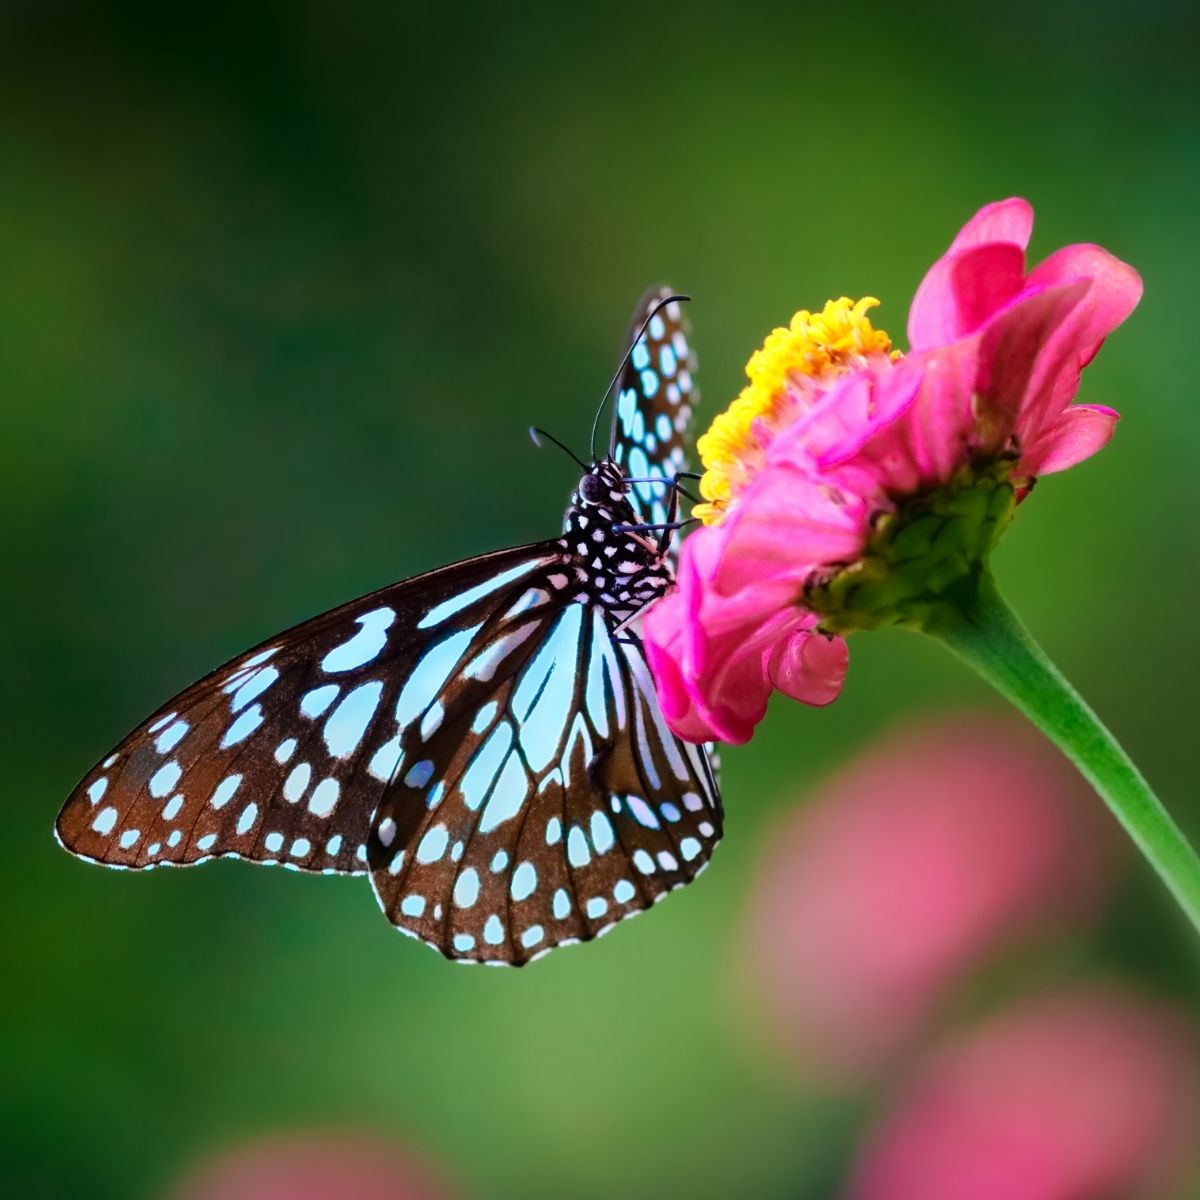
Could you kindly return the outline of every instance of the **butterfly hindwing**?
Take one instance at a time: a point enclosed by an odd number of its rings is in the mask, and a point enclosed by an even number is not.
[[[428,738],[415,729],[404,739],[407,773],[397,777],[378,810],[369,850],[377,896],[392,923],[455,959],[520,964],[564,943],[590,939],[695,877],[706,863],[721,833],[721,806],[704,750],[675,739],[661,715],[643,653],[635,641],[615,639],[600,607],[571,603],[538,617],[536,631],[496,671],[485,701],[469,681],[460,678],[446,692],[457,699]],[[524,611],[490,632],[491,639],[517,638],[527,615]]]
[[[635,310],[629,337],[633,340],[649,316],[647,328],[637,339],[617,383],[611,453],[629,478],[671,478],[687,469],[686,443],[691,413],[699,398],[694,383],[696,363],[683,303],[671,300],[651,316],[656,306],[672,293],[667,287],[649,288]],[[670,494],[666,486],[642,483],[633,485],[631,496],[645,521],[657,524],[668,521]]]
[[[131,868],[191,864],[222,854],[313,871],[360,873],[366,870],[366,841],[377,804],[398,763],[400,730],[427,722],[441,683],[413,665],[430,662],[429,648],[447,635],[431,619],[466,621],[487,610],[493,596],[548,563],[557,545],[549,543],[471,559],[388,587],[299,625],[231,661],[176,697],[133,732],[79,784],[58,816],[58,838],[72,853],[110,865]]]

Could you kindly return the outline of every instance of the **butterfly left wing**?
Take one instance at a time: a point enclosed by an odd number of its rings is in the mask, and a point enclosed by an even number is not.
[[[637,338],[616,386],[617,401],[612,431],[611,454],[630,478],[662,478],[668,480],[687,469],[686,444],[690,415],[699,398],[694,382],[696,359],[689,340],[690,328],[681,302],[670,301],[651,317],[644,333],[637,335],[656,305],[673,293],[664,286],[645,291],[634,312],[629,338]],[[667,522],[671,490],[663,485],[641,483],[632,486],[631,497],[645,521],[657,524]]]
[[[379,806],[368,851],[377,898],[392,923],[456,960],[520,965],[559,945],[593,938],[694,878],[706,864],[722,831],[722,810],[705,749],[675,739],[659,710],[653,682],[639,645],[614,637],[600,607],[575,602],[543,608],[530,635],[526,611],[515,613],[489,634],[492,645],[524,636],[527,653],[485,658],[479,674],[490,690],[470,681],[471,667],[446,687],[449,700],[440,725],[428,736],[415,729],[403,741],[407,771],[395,780]]]
[[[527,590],[526,579],[563,558],[559,543],[545,543],[474,558],[392,585],[278,635],[208,675],[152,715],[81,781],[62,809],[55,829],[60,842],[73,854],[111,866],[136,869],[192,864],[221,855],[328,873],[363,873],[366,869],[366,844],[377,802],[400,764],[400,735],[409,728],[430,730],[438,721],[438,694],[496,605],[502,611]]]

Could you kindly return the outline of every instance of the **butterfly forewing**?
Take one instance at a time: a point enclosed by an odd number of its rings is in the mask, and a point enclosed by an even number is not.
[[[687,470],[686,443],[692,409],[698,400],[694,379],[696,364],[683,304],[672,300],[654,312],[655,306],[671,294],[670,289],[663,287],[649,289],[642,297],[633,317],[629,338],[635,337],[649,316],[649,324],[634,345],[617,383],[611,454],[629,478],[661,478],[669,480]],[[633,484],[631,497],[646,522],[660,524],[669,520],[670,491],[665,485]]]
[[[720,804],[704,752],[673,737],[661,715],[642,651],[634,642],[615,640],[601,608],[572,603],[564,607],[544,606],[533,632],[523,637],[529,613],[524,609],[482,633],[484,644],[519,644],[497,664],[486,700],[463,674],[446,691],[455,699],[429,737],[414,729],[403,739],[409,771],[396,779],[379,807],[370,845],[373,881],[381,903],[393,923],[456,959],[520,964],[566,942],[590,939],[695,877],[706,863],[721,832]]]
[[[430,647],[448,636],[437,624],[468,620],[489,606],[489,598],[545,565],[558,547],[551,543],[484,556],[393,585],[302,624],[226,664],[181,694],[128,736],[75,790],[60,814],[56,832],[72,852],[110,865],[135,868],[194,863],[219,854],[284,864],[304,870],[353,873],[366,871],[366,843],[375,808],[400,761],[399,732],[429,724],[441,682],[430,677]]]

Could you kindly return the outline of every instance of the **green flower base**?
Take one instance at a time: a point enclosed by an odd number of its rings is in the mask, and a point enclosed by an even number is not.
[[[863,557],[851,566],[832,570],[808,582],[802,603],[823,616],[819,628],[830,635],[893,626],[924,629],[932,612],[944,604],[945,598],[976,577],[1012,518],[1016,505],[1016,494],[1010,478],[1015,459],[1005,457],[979,467],[962,468],[947,486],[909,498],[896,511],[881,515]]]

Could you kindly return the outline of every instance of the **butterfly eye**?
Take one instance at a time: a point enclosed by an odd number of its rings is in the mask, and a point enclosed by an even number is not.
[[[598,503],[604,498],[606,490],[604,485],[598,476],[590,474],[583,477],[580,484],[579,490],[581,498],[588,503]]]

